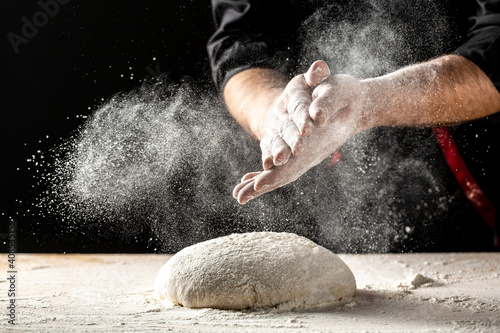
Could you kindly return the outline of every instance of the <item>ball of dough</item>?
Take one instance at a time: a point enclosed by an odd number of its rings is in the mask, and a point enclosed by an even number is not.
[[[208,307],[212,308],[240,310],[239,309],[281,306],[298,307],[309,307],[329,304],[353,295],[356,288],[355,278],[345,263],[332,252],[306,238],[291,233],[256,232],[252,233],[235,234],[210,240],[185,248],[173,256],[161,269],[155,281],[155,293],[158,298],[167,299],[174,303],[187,307],[196,308]]]

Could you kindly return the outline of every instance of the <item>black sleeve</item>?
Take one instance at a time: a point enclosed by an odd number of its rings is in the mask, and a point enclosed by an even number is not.
[[[455,53],[465,57],[473,62],[486,73],[498,90],[500,91],[500,0],[477,0],[476,13],[469,17],[469,22],[470,26],[465,43],[458,48]]]
[[[293,45],[290,40],[297,27],[297,20],[288,12],[289,8],[283,0],[212,0],[212,12],[216,30],[209,40],[207,46],[213,79],[220,93],[222,93],[224,87],[229,78],[235,74],[248,68],[257,67],[270,68],[279,70],[283,68],[285,62],[292,57],[286,57],[288,47]]]

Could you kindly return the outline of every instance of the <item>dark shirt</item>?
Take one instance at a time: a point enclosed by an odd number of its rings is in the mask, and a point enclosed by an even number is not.
[[[429,1],[350,1],[325,1],[243,0],[212,0],[213,17],[217,29],[210,39],[207,46],[214,80],[220,92],[231,75],[250,67],[266,67],[291,71],[300,67],[284,63],[294,61],[300,51],[300,45],[316,35],[301,30],[307,20],[313,21],[315,10],[330,12],[329,20],[339,22],[348,20],[362,24],[367,13],[374,12],[389,12],[389,16],[401,18],[399,22],[395,20],[395,25],[407,25],[397,30],[408,43],[405,48],[412,48],[411,53],[418,55],[411,57],[399,54],[403,65],[448,53],[455,53],[463,56],[472,61],[486,73],[500,91],[500,0],[438,1],[436,5]],[[446,40],[440,48],[432,47],[436,39]],[[442,20],[446,20],[447,28],[443,28]]]

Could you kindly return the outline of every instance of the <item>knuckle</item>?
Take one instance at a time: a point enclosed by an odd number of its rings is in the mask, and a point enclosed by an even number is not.
[[[295,98],[290,100],[287,106],[288,112],[290,116],[301,116],[309,103],[309,101],[307,97],[303,96],[299,96]]]
[[[300,106],[300,102],[297,100],[291,100],[287,107],[287,108],[289,115],[293,117],[297,112]]]
[[[294,131],[295,125],[292,121],[288,120],[284,122],[280,128],[279,132],[281,137],[285,137],[290,135],[290,133]]]
[[[283,136],[282,134],[283,139],[288,145],[288,146],[292,147],[300,142],[301,138],[301,136],[297,128],[293,122],[290,122],[290,125],[283,129]]]
[[[281,139],[277,134],[270,139],[270,143],[269,146],[272,151],[276,151],[282,145],[281,143]]]

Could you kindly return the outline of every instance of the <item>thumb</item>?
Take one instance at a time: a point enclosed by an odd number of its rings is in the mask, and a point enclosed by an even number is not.
[[[306,82],[310,87],[314,87],[318,86],[321,82],[331,75],[330,69],[329,68],[325,61],[317,60],[312,64],[308,70],[304,75]]]

